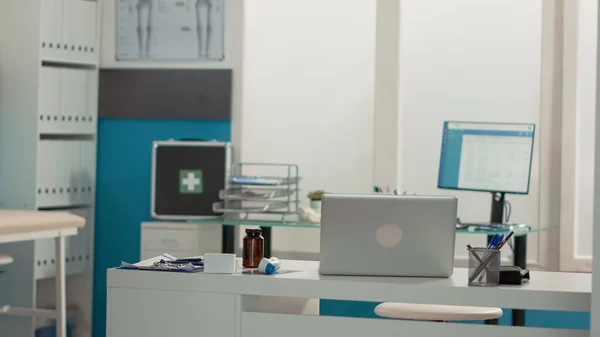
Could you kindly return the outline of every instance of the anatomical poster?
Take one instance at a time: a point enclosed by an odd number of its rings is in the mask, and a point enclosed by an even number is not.
[[[116,0],[116,60],[197,60],[218,61],[224,59],[224,44],[225,0]]]

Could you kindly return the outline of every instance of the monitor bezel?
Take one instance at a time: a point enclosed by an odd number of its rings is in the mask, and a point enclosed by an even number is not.
[[[438,172],[437,187],[440,189],[453,190],[468,191],[481,192],[498,193],[518,195],[528,195],[531,188],[531,176],[533,164],[533,158],[535,146],[536,124],[532,123],[522,123],[500,122],[488,122],[466,121],[457,121],[453,120],[451,121],[444,121],[443,125],[442,134],[441,150],[440,152]],[[449,123],[473,124],[488,125],[511,125],[515,126],[519,125],[526,126],[532,126],[533,128],[532,132],[531,155],[530,156],[527,189],[525,192],[521,192],[501,190],[496,190],[476,189],[470,188],[450,187],[440,186],[441,180],[440,182],[441,175],[444,152],[444,138],[448,129]]]

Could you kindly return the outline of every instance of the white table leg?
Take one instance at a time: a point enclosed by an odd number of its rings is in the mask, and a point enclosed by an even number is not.
[[[56,308],[56,337],[66,337],[66,299],[65,252],[65,237],[61,234],[55,239],[56,255],[56,274],[55,278]]]

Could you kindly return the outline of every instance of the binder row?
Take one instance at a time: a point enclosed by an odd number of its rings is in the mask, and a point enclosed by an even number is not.
[[[65,241],[65,262],[66,272],[68,275],[85,272],[91,265],[92,258],[91,245],[92,238],[90,234],[93,233],[93,215],[92,208],[73,209],[67,212],[84,217],[86,221],[86,226],[78,231],[78,235],[67,237]],[[35,279],[41,279],[54,277],[56,265],[55,254],[55,243],[53,239],[35,240]]]
[[[42,59],[47,60],[75,62],[96,63],[97,57],[97,43],[96,39],[97,35],[97,1],[85,0],[44,0],[42,3],[42,12],[41,17],[42,29],[41,44],[40,46]]]
[[[95,174],[96,154],[95,141],[87,140],[40,140],[38,144],[38,163],[36,201],[37,207],[65,207],[79,205],[89,205],[93,202]]]
[[[38,129],[40,134],[95,134],[96,130],[97,92],[97,74],[96,70],[77,69],[43,66],[41,70],[40,78]]]

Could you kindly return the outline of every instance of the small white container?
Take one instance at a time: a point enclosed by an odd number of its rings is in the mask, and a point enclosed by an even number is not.
[[[224,254],[212,253],[208,253],[204,255],[204,273],[211,274],[231,274],[236,273],[237,269],[236,254]]]

